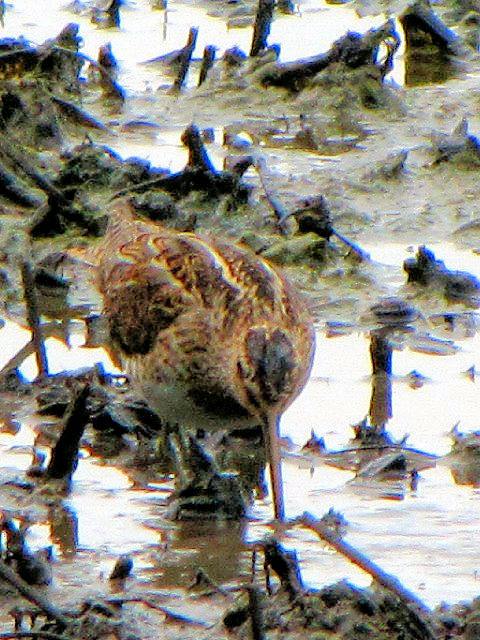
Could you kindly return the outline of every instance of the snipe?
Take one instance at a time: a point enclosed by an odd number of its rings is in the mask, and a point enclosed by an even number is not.
[[[99,269],[99,283],[113,346],[128,373],[150,405],[166,422],[177,423],[196,429],[235,428],[261,424],[270,465],[275,518],[284,518],[283,492],[278,439],[278,422],[281,414],[303,388],[310,370],[314,345],[312,324],[305,306],[288,282],[277,269],[247,248],[226,240],[177,231],[137,218],[126,200],[118,200],[112,207],[110,221],[102,248]]]

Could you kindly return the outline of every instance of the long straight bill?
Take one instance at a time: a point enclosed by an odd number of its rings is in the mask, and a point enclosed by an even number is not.
[[[270,467],[270,472],[272,491],[272,498],[274,506],[274,513],[277,520],[282,521],[285,519],[284,502],[283,485],[279,437],[279,415],[266,416],[264,422],[264,438],[267,456]]]

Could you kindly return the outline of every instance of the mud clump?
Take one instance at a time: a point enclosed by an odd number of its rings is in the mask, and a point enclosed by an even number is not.
[[[318,590],[304,590],[295,554],[287,551],[274,539],[264,543],[265,567],[267,572],[266,593],[259,589],[254,607],[248,595],[248,591],[238,597],[236,605],[230,608],[223,617],[223,624],[229,632],[239,632],[239,628],[259,628],[263,633],[281,629],[282,637],[295,638],[300,634],[313,638],[352,638],[366,637],[381,640],[400,637],[410,640],[431,640],[435,637],[433,616],[419,609],[414,603],[410,603],[382,588],[362,589],[353,586],[345,580]],[[280,585],[274,588],[270,582],[269,569],[279,577]]]
[[[461,301],[476,307],[480,304],[480,282],[474,275],[461,271],[454,271],[447,269],[443,261],[436,259],[432,251],[421,245],[418,250],[415,258],[409,258],[404,261],[403,267],[408,277],[408,283],[415,284],[440,290],[447,299],[453,301]]]

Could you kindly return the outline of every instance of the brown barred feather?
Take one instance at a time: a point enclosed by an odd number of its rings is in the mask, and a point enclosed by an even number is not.
[[[275,502],[281,501],[281,481],[278,451],[270,451],[276,444],[278,417],[300,392],[308,378],[313,355],[313,327],[305,305],[279,270],[247,248],[226,240],[173,230],[137,218],[126,200],[118,200],[112,208],[110,223],[100,252],[99,283],[112,341],[126,369],[152,406],[163,419],[199,428],[234,427],[261,424],[265,426],[265,438],[270,454]],[[283,517],[283,502],[276,505],[276,517]]]

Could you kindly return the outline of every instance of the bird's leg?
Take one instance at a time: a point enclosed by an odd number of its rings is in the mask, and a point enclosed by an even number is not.
[[[264,421],[263,432],[268,461],[270,466],[270,473],[272,492],[272,499],[274,506],[274,513],[277,520],[282,521],[285,519],[282,472],[279,439],[279,415],[276,414],[264,416]]]

